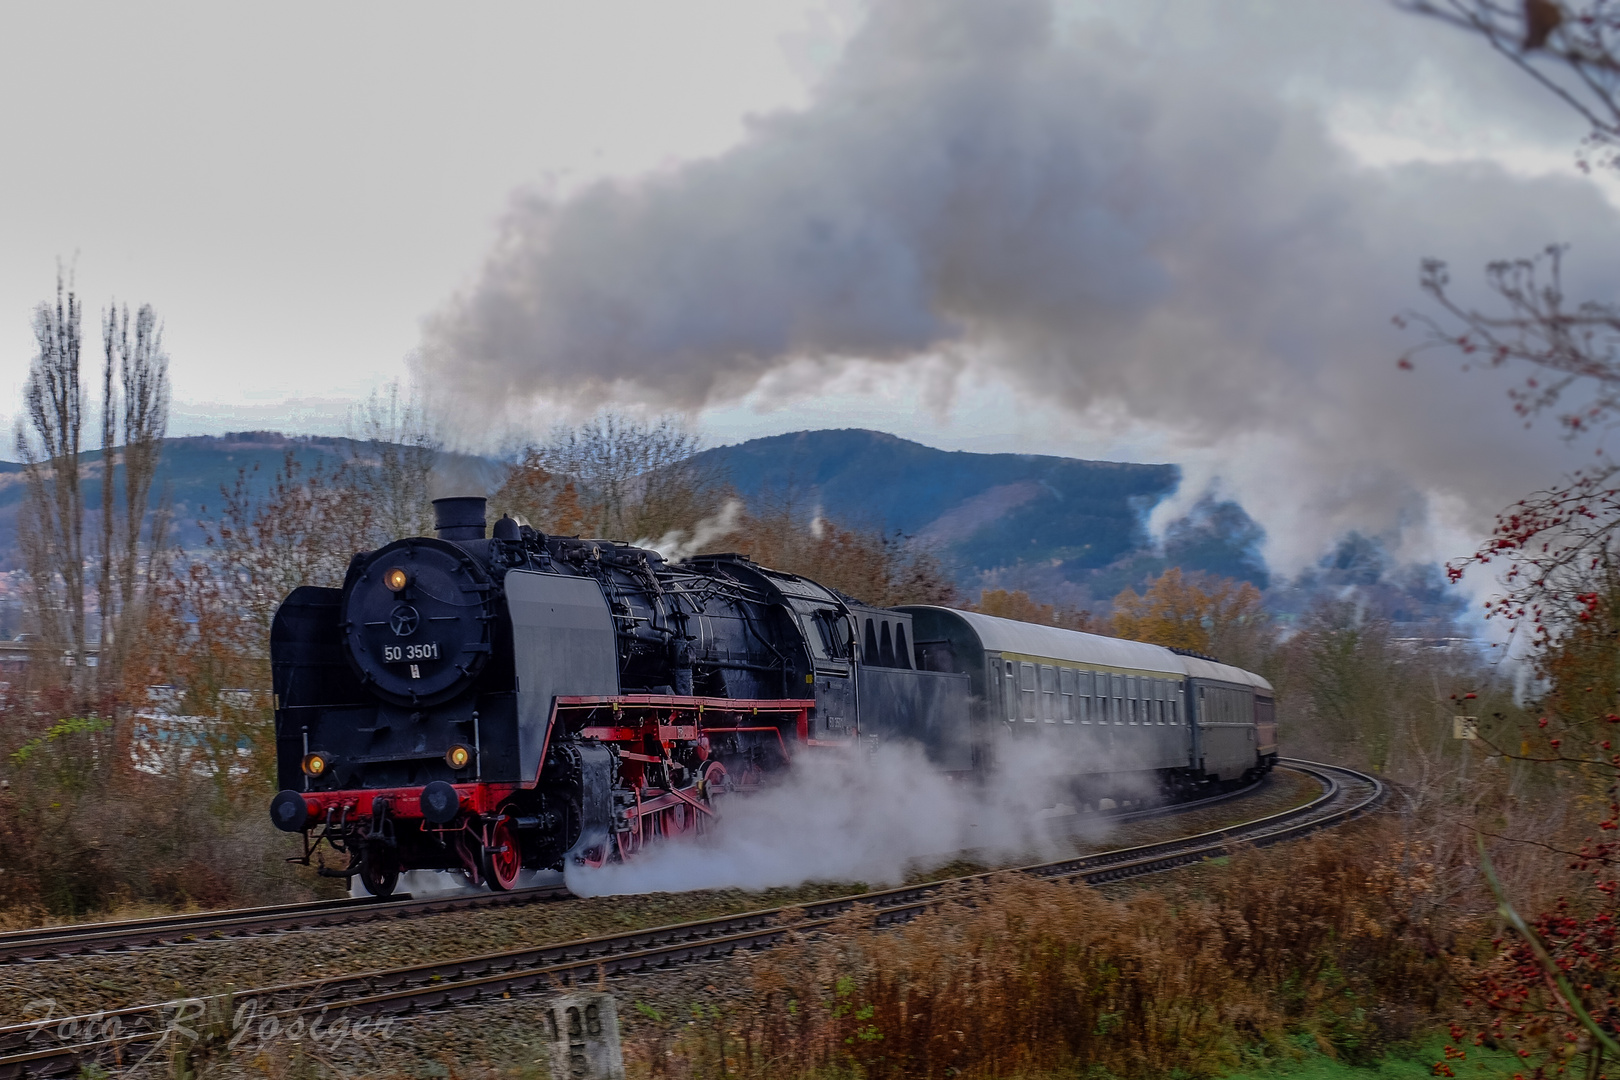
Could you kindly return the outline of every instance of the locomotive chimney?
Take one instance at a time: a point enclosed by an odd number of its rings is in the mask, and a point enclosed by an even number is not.
[[[438,538],[451,541],[480,540],[485,538],[485,528],[486,498],[477,496],[462,497],[447,497],[433,500],[436,533]]]

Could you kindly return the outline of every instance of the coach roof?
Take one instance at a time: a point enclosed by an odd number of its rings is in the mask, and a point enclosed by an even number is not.
[[[1229,682],[1270,691],[1270,684],[1258,675],[1227,664],[1177,654],[1163,646],[1002,618],[981,613],[944,608],[932,608],[950,613],[969,625],[986,651],[1039,657],[1081,665],[1155,672]],[[922,606],[908,606],[900,610],[928,610]]]

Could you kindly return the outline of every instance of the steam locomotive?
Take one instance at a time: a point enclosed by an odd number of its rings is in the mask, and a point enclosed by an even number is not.
[[[1260,774],[1278,759],[1271,686],[1253,673],[1160,647],[932,606],[877,609],[815,582],[724,553],[667,562],[658,552],[602,540],[547,535],[504,515],[487,531],[483,497],[435,500],[436,537],[408,537],[353,557],[342,588],[298,587],[278,607],[271,638],[279,788],[269,810],[275,827],[304,836],[303,862],[320,861],[320,873],[359,879],[376,896],[390,895],[404,869],[450,869],[497,890],[512,888],[522,870],[631,859],[657,840],[709,828],[732,793],[766,783],[800,756],[900,739],[921,745],[934,767],[968,780],[983,777],[1031,739],[1075,763],[1065,780],[1077,801],[1092,802],[1151,787],[1174,797]],[[325,867],[326,849],[346,857],[341,867]]]

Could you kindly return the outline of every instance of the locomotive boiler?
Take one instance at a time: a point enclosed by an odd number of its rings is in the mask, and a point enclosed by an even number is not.
[[[408,537],[353,557],[342,588],[299,587],[278,608],[271,639],[279,793],[270,806],[275,827],[303,835],[306,864],[330,849],[345,861],[321,873],[359,877],[370,893],[388,896],[404,869],[450,869],[497,890],[513,887],[521,870],[632,859],[654,841],[709,828],[732,794],[768,782],[800,756],[901,739],[923,746],[933,767],[971,779],[985,775],[1016,741],[1034,739],[1065,747],[1077,798],[1096,799],[1146,780],[1171,795],[1259,773],[1277,759],[1270,686],[1249,672],[1152,646],[935,607],[875,608],[802,577],[768,569],[732,553],[667,562],[658,552],[611,541],[546,535],[509,516],[486,527],[484,498],[436,499],[436,537]]]

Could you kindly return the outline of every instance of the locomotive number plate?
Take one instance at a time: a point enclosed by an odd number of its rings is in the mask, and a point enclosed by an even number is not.
[[[414,662],[426,660],[435,660],[440,657],[439,646],[435,641],[426,643],[402,645],[386,645],[383,649],[385,662]]]

